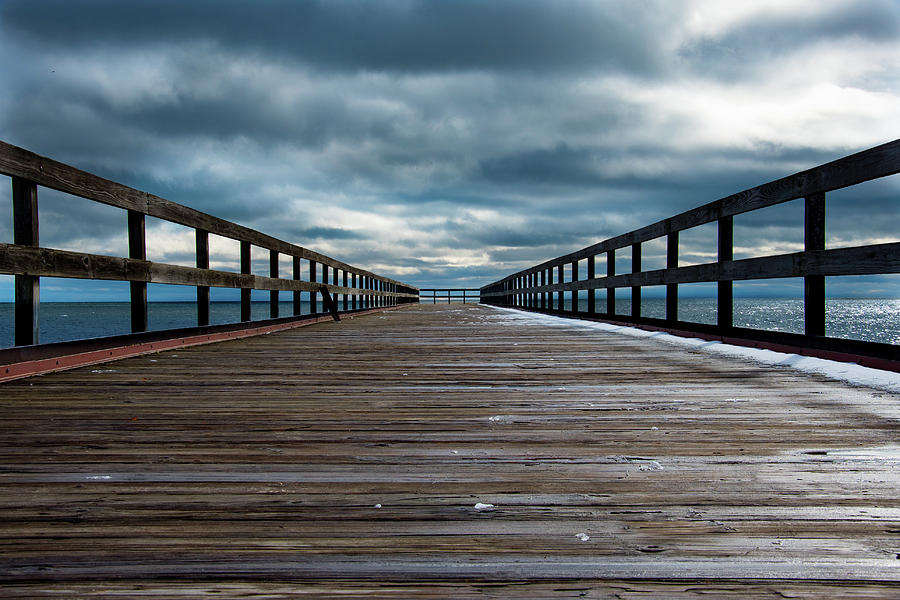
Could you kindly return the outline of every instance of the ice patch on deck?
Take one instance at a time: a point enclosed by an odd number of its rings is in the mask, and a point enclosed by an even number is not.
[[[857,385],[872,387],[900,394],[900,373],[896,373],[862,366],[855,363],[848,363],[769,350],[731,345],[716,341],[681,337],[662,332],[654,332],[626,326],[526,312],[504,307],[493,307],[518,321],[525,321],[546,326],[572,326],[620,334],[638,338],[652,338],[657,341],[711,354],[751,360],[763,364],[789,367],[803,372],[819,374],[829,378]]]
[[[658,461],[653,460],[640,465],[639,468],[640,471],[657,471],[665,469]]]

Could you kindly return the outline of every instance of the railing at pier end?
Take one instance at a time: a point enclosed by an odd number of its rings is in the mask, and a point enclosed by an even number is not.
[[[473,288],[420,288],[419,291],[421,303],[428,303],[437,304],[438,302],[445,303],[451,303],[455,302],[468,303],[468,302],[479,303],[480,299],[480,290]]]

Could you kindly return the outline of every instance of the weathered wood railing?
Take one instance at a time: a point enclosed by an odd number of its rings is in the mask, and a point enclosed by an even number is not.
[[[279,318],[279,291],[293,292],[293,316],[301,316],[302,293],[308,293],[311,313],[317,313],[320,294],[323,308],[328,312],[362,310],[418,301],[418,290],[408,285],[367,271],[234,223],[100,177],[0,141],[0,173],[11,177],[14,230],[14,244],[0,244],[0,274],[15,275],[15,346],[38,344],[38,318],[40,277],[51,277],[129,281],[131,289],[131,332],[145,332],[148,327],[147,283],[196,286],[198,326],[208,326],[210,319],[210,288],[241,288],[241,322],[251,321],[251,290],[269,290],[270,319]],[[107,256],[40,247],[38,225],[38,186],[50,188],[127,211],[128,257]],[[196,268],[146,261],[145,219],[147,215],[194,229],[196,234]],[[210,269],[209,234],[214,234],[240,242],[240,273]],[[251,249],[254,245],[269,251],[269,277],[254,275],[251,270]],[[279,276],[279,255],[291,256],[293,266],[291,279]],[[301,260],[308,261],[308,281],[301,280]]]
[[[426,303],[430,300],[435,305],[439,300],[442,302],[446,300],[447,304],[456,301],[466,303],[470,300],[474,302],[478,302],[480,297],[478,289],[470,288],[420,288],[419,292],[420,296],[420,301]]]
[[[897,345],[825,337],[825,276],[834,276],[900,273],[900,242],[831,249],[825,247],[825,193],[900,172],[900,139],[880,146],[711,202],[683,213],[522,270],[481,288],[481,302],[529,310],[645,325],[658,328],[742,340],[781,344],[825,351],[873,356],[895,361],[900,359]],[[805,335],[733,327],[733,281],[804,277]],[[802,252],[733,260],[733,216],[803,198],[805,203],[805,246]],[[711,325],[681,321],[678,317],[678,285],[686,283],[716,282],[718,287],[717,324]],[[679,232],[715,221],[718,227],[718,261],[711,263],[679,267]],[[666,285],[665,319],[649,318],[641,315],[641,287]],[[666,268],[646,271],[641,268],[642,244],[661,238],[666,239],[667,255]],[[631,315],[616,314],[616,289],[631,287]],[[616,274],[617,250],[630,248],[632,273]],[[595,273],[596,256],[606,254],[606,276]],[[596,310],[596,290],[606,290],[606,311]],[[579,290],[586,290],[586,311],[579,310]],[[570,294],[572,310],[564,310],[566,294]],[[571,279],[564,281],[564,270],[570,265]]]

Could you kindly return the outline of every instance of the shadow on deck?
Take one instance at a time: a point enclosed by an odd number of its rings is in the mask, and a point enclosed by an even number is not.
[[[900,590],[900,491],[897,395],[849,386],[786,369],[718,358],[645,340],[591,330],[570,321],[548,328],[530,315],[479,305],[420,305],[231,342],[182,349],[8,383],[2,389],[2,587],[4,594],[123,597],[146,594],[282,597],[301,592],[311,595],[517,596],[630,597],[651,593],[672,597],[789,594],[832,595],[852,590],[859,597],[895,597]]]

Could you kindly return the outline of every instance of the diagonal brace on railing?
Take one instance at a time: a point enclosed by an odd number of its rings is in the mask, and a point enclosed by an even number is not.
[[[339,314],[337,301],[332,297],[328,290],[327,286],[323,284],[319,286],[319,291],[323,298],[323,304],[326,309],[331,315],[334,321],[340,322],[340,318]]]

